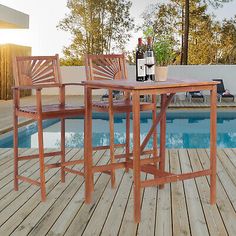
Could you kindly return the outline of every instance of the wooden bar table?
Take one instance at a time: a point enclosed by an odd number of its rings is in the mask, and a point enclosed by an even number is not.
[[[94,187],[93,178],[94,172],[102,172],[109,173],[111,170],[128,167],[133,169],[134,191],[134,220],[136,223],[140,222],[141,216],[141,188],[155,186],[163,187],[165,183],[173,182],[203,176],[210,176],[210,203],[215,205],[216,199],[216,132],[217,100],[217,82],[211,81],[203,81],[180,79],[169,79],[164,82],[139,82],[127,80],[128,81],[108,80],[98,80],[84,81],[85,89],[85,144],[84,148],[85,152],[85,203],[91,203],[92,199],[92,194]],[[208,169],[190,173],[176,174],[165,171],[165,155],[166,133],[166,111],[175,93],[180,92],[202,91],[205,90],[210,90],[210,168]],[[127,163],[127,161],[99,166],[93,166],[92,157],[92,90],[97,88],[104,89],[125,91],[130,92],[132,97],[133,127],[133,152],[130,156],[134,157]],[[160,110],[144,140],[140,144],[140,95],[161,95],[161,105]],[[160,123],[160,148],[158,158],[159,168],[153,163],[141,160],[140,156],[143,152],[149,140],[159,123]],[[155,178],[141,181],[141,171],[152,174]]]

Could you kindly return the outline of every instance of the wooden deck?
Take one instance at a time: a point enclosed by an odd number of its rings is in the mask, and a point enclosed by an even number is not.
[[[12,123],[13,125],[12,116],[12,111],[13,113],[12,104],[12,100],[5,101],[1,100],[0,101],[0,135],[9,131],[12,130]],[[202,109],[209,108],[209,100],[205,103],[198,99],[193,99],[191,103],[186,100],[180,100],[178,96],[177,95],[176,103],[172,102],[169,107],[173,109],[183,109],[187,108]],[[82,96],[66,96],[66,101],[71,104],[80,104],[80,105],[84,104],[84,97]],[[218,108],[223,109],[236,109],[236,102],[222,100],[222,102],[218,104]],[[59,101],[57,96],[48,95],[46,96],[42,96],[43,98],[43,103],[46,104],[51,104]],[[30,105],[35,104],[35,96],[28,96],[30,97],[25,97],[21,99],[22,106],[23,105]],[[20,118],[19,123],[23,124],[28,122],[29,121],[24,118]],[[95,96],[95,99],[100,99],[100,96]],[[159,107],[159,102],[157,102],[157,106]]]
[[[95,189],[93,203],[89,205],[84,205],[84,177],[67,174],[65,185],[60,182],[60,173],[58,169],[52,169],[46,173],[47,183],[47,203],[41,203],[39,188],[22,182],[18,192],[13,191],[13,149],[0,149],[0,235],[34,235],[77,235],[146,235],[168,236],[191,235],[197,236],[214,235],[236,235],[236,149],[218,149],[217,180],[217,204],[212,207],[209,203],[209,179],[205,177],[165,185],[163,191],[155,187],[144,189],[142,193],[142,220],[140,224],[133,224],[133,194],[132,171],[125,173],[121,170],[116,172],[117,180],[117,188],[111,189],[109,176],[105,174],[95,174]],[[193,170],[200,170],[209,166],[208,150],[202,149],[167,150],[167,168],[175,172],[187,172]],[[38,165],[36,160],[21,162],[20,172],[32,178],[39,178]],[[106,163],[109,157],[109,151],[97,151],[94,155],[94,162],[98,165]],[[83,158],[83,149],[67,149],[67,159]],[[36,149],[21,149],[20,153],[35,153]],[[45,159],[49,163],[57,157]],[[143,173],[142,178],[150,178],[150,176]],[[83,168],[83,166],[76,166],[75,168]],[[119,149],[115,152],[124,152]]]

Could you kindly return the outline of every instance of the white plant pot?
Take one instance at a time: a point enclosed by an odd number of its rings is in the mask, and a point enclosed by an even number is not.
[[[155,80],[158,81],[166,81],[168,76],[168,67],[166,66],[155,66]]]

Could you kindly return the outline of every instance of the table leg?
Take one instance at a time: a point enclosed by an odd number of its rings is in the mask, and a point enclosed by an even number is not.
[[[211,91],[211,106],[210,125],[210,167],[211,171],[210,180],[210,202],[211,204],[215,204],[216,202],[216,145],[217,139],[216,141],[216,136],[217,114],[216,109],[217,111],[217,92],[216,85],[214,85],[212,90]]]
[[[134,193],[134,220],[136,223],[140,222],[141,214],[141,208],[140,210],[141,204],[141,193],[140,164],[140,99],[139,92],[134,90],[133,95],[133,163]]]
[[[93,190],[93,183],[92,164],[93,166],[92,159],[92,89],[85,86],[85,108],[84,129],[84,165],[85,185],[85,202],[87,203],[91,203],[92,199],[91,195]]]
[[[109,89],[109,118],[110,136],[110,161],[112,164],[115,163],[114,145],[114,119],[113,102],[113,96],[112,91],[113,90]],[[111,171],[111,184],[112,188],[115,188],[115,171],[113,168]]]
[[[128,163],[130,159],[130,155],[129,157],[130,151],[130,112],[127,112],[126,115],[126,137],[125,152],[125,157],[126,163]],[[127,164],[126,165],[125,171],[128,172],[129,170],[129,168]]]
[[[156,167],[158,165],[157,158],[158,158],[157,147],[157,127],[156,127],[153,133],[153,156],[156,162],[154,163]],[[155,105],[155,106],[152,112],[152,115],[153,125],[157,117],[156,100],[156,95],[152,95],[152,103],[156,104]],[[157,176],[155,175],[154,177],[156,178]]]
[[[167,96],[166,94],[162,94],[161,97],[161,111],[159,111],[164,113],[160,122],[160,159],[159,168],[161,171],[165,171],[165,161],[166,139],[166,110],[165,103],[166,105]],[[159,187],[160,189],[164,187],[164,185],[160,185]]]

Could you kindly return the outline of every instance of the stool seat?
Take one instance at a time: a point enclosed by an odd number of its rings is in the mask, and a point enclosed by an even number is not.
[[[82,115],[84,115],[85,109],[84,111],[84,106],[77,106],[65,104],[66,105],[56,104],[51,104],[49,105],[43,105],[42,108],[42,116],[48,118],[53,118],[58,116],[68,117]],[[21,112],[30,114],[34,115],[37,114],[37,106],[33,106],[23,106],[19,107],[18,111]]]

